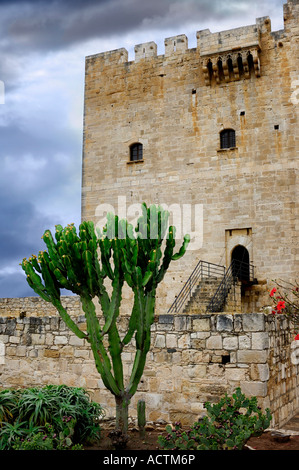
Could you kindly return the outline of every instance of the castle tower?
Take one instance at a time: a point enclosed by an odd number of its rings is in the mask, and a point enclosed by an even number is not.
[[[298,280],[299,251],[298,228],[298,125],[299,82],[298,71],[299,58],[298,38],[299,0],[288,0],[283,9],[284,30],[271,32],[271,21],[269,17],[258,18],[253,25],[215,33],[205,30],[197,32],[197,47],[189,50],[187,37],[183,35],[165,39],[165,54],[157,56],[157,46],[153,41],[135,46],[135,60],[128,62],[128,52],[123,48],[86,57],[82,193],[82,219],[102,223],[105,210],[113,209],[133,218],[136,205],[142,202],[164,204],[180,213],[182,224],[178,228],[181,233],[191,228],[195,235],[186,256],[172,267],[159,291],[157,308],[161,314],[169,307],[199,260],[203,260],[228,267],[234,256],[245,256],[254,265],[257,284],[243,291],[242,311],[256,311],[268,302],[268,290],[273,279]],[[189,219],[193,224],[187,228]]]

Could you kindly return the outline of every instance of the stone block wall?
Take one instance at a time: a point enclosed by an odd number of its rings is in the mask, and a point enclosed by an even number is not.
[[[147,417],[151,422],[160,419],[170,422],[179,421],[190,424],[203,414],[205,401],[217,401],[225,392],[232,393],[238,385],[247,396],[257,396],[262,408],[270,407],[273,417],[272,426],[281,426],[298,411],[299,401],[298,361],[292,360],[294,334],[288,319],[260,313],[247,314],[175,315],[157,315],[152,328],[152,343],[144,373],[137,392],[131,401],[130,416],[136,416],[137,400],[143,397],[146,401]],[[0,299],[0,308],[7,305],[0,315],[0,388],[36,386],[46,384],[64,384],[84,387],[89,390],[93,398],[105,407],[107,415],[114,415],[114,398],[105,388],[95,367],[91,351],[87,343],[73,335],[56,313],[49,310],[48,304],[38,299]],[[80,328],[85,329],[85,318],[81,311],[77,297],[66,297],[64,301],[72,311]],[[124,372],[128,376],[134,360],[134,347],[129,345],[123,352]],[[122,335],[125,331],[129,316],[122,315],[119,326]],[[25,310],[24,305],[30,306],[34,302],[38,316],[29,308]],[[20,310],[15,310],[19,301]]]

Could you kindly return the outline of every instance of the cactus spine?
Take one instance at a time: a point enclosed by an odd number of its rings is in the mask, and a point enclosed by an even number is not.
[[[126,434],[128,423],[128,408],[131,397],[135,394],[144,369],[147,354],[150,348],[150,339],[151,326],[154,320],[156,291],[158,285],[162,280],[172,260],[178,259],[185,254],[190,238],[187,234],[178,253],[174,255],[175,241],[175,228],[168,225],[169,213],[159,206],[147,206],[142,204],[142,214],[135,229],[125,220],[120,220],[112,214],[108,214],[106,226],[96,234],[93,222],[81,222],[78,235],[73,223],[64,228],[60,225],[56,226],[55,239],[48,229],[42,237],[48,249],[22,261],[21,265],[27,276],[27,281],[34,291],[46,301],[53,304],[64,321],[73,333],[89,342],[94,356],[96,367],[107,389],[115,396],[116,405],[117,428]],[[61,289],[68,289],[79,296],[86,319],[87,331],[82,332],[61,303]],[[122,289],[125,281],[133,291],[134,300],[127,333],[121,339],[117,325],[122,297]],[[125,384],[121,357],[123,350],[135,336],[136,349],[132,372],[127,384]],[[99,299],[104,321],[100,324],[93,299]],[[113,292],[109,295],[104,284],[105,279],[110,279]],[[108,351],[104,346],[104,336],[108,338]],[[163,254],[161,246],[166,236],[166,246]]]

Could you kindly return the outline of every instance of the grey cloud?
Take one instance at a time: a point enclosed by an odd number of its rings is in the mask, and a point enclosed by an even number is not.
[[[0,297],[32,295],[24,277],[19,274],[20,269],[19,264],[24,257],[28,257],[46,247],[40,238],[46,229],[54,230],[54,225],[59,223],[66,225],[71,222],[78,224],[80,215],[80,198],[81,156],[80,149],[74,139],[68,139],[68,132],[64,131],[60,134],[52,134],[48,140],[43,136],[34,136],[34,129],[31,134],[25,132],[15,125],[11,125],[4,128],[0,127],[1,150],[0,155],[1,168],[0,179]]]
[[[33,203],[20,200],[13,200],[13,193],[10,198],[7,193],[1,191],[0,200],[0,215],[1,213],[0,229],[0,297],[10,297],[28,295],[32,295],[32,291],[27,284],[26,280],[19,265],[23,258],[31,256],[31,254],[36,253],[43,248],[43,242],[40,235],[51,225],[51,221],[37,210]]]
[[[38,49],[48,48],[53,49],[60,48],[83,40],[106,37],[124,34],[132,30],[140,30],[146,26],[155,29],[170,27],[178,27],[188,21],[198,21],[200,29],[200,23],[210,19],[220,21],[232,17],[238,18],[250,15],[254,9],[260,10],[263,15],[266,9],[270,14],[274,3],[269,0],[225,0],[153,0],[145,2],[138,0],[110,0],[108,1],[97,1],[35,2],[11,2],[11,6],[7,7],[5,23],[3,28],[13,41],[10,47]],[[19,3],[19,13],[12,7]],[[275,0],[276,4],[281,4],[282,0]]]
[[[8,274],[4,274],[0,272],[0,297],[5,298],[26,297],[35,296],[34,292],[29,286],[26,280],[25,275],[20,268],[19,272],[10,273]]]

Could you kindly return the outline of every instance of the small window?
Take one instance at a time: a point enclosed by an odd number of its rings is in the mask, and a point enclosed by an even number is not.
[[[136,143],[130,146],[130,161],[138,161],[143,160],[143,145],[139,143]]]
[[[220,134],[220,148],[223,149],[233,148],[236,147],[236,142],[235,131],[232,129],[224,129]]]

